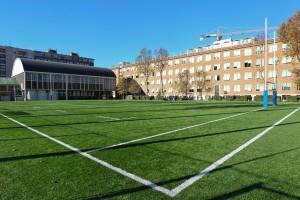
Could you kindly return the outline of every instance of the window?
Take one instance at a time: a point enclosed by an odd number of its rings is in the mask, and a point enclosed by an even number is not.
[[[268,73],[268,78],[272,78],[276,77],[276,74],[274,70],[269,70]]]
[[[171,93],[173,92],[173,89],[172,88],[168,88],[168,92]]]
[[[208,74],[205,78],[206,81],[210,81],[211,80],[211,76],[209,75]]]
[[[291,77],[291,71],[289,69],[286,69],[282,70],[282,77]]]
[[[205,71],[210,71],[211,69],[211,65],[206,65],[205,67]]]
[[[272,44],[268,46],[268,52],[272,52],[277,51],[277,44],[273,45],[275,44]]]
[[[214,66],[214,70],[220,70],[220,64],[215,64]]]
[[[263,91],[264,89],[264,84],[257,84],[256,87],[256,91]]]
[[[193,83],[194,81],[194,76],[191,76],[190,79],[190,83]]]
[[[245,84],[244,87],[244,91],[252,91],[252,84]]]
[[[220,53],[215,53],[214,56],[214,60],[219,60],[220,58]]]
[[[286,44],[282,44],[282,51],[286,51],[288,47],[288,45]]]
[[[174,70],[169,69],[171,70],[168,70],[168,75],[172,75],[173,71]]]
[[[202,56],[197,56],[197,62],[201,62],[202,60]]]
[[[230,69],[230,63],[224,63],[224,70]]]
[[[264,77],[264,71],[257,71],[256,74],[256,78],[259,79],[263,79]]]
[[[292,60],[290,56],[283,56],[282,59],[282,63],[284,64],[291,63]]]
[[[260,46],[256,47],[256,54],[262,54],[264,51],[264,46]]]
[[[183,68],[181,72],[182,72],[182,73],[186,71],[186,68]]]
[[[169,79],[168,82],[170,84],[174,83],[173,82],[173,79]]]
[[[234,80],[240,80],[240,73],[234,73]]]
[[[157,71],[156,74],[156,76],[160,76],[160,71]]]
[[[214,80],[216,81],[220,81],[220,75],[215,75]]]
[[[194,57],[190,57],[189,59],[189,63],[194,63]]]
[[[189,70],[190,73],[194,73],[194,67],[190,67]]]
[[[240,92],[240,85],[234,85],[234,92]]]
[[[160,84],[160,79],[158,79],[157,81],[156,79],[156,84]]]
[[[182,64],[186,64],[186,58],[183,58],[182,60]]]
[[[228,52],[224,52],[223,56],[224,56],[225,59],[230,58],[230,51],[226,51]]]
[[[175,61],[175,65],[178,65],[179,63],[179,59],[176,59]]]
[[[163,79],[163,84],[166,84],[166,79]]]
[[[240,57],[240,50],[234,50],[234,57]]]
[[[198,82],[202,82],[202,76],[198,76],[197,79]]]
[[[179,74],[179,69],[176,69],[175,71],[175,75]]]
[[[205,61],[211,61],[211,56],[212,55],[209,54],[205,55]]]
[[[291,88],[291,83],[282,83],[282,90],[285,91],[292,89]]]
[[[246,48],[244,51],[244,56],[251,56],[252,54],[252,49],[250,48]]]
[[[151,80],[150,83],[152,85],[154,85],[155,81],[153,80]]]
[[[240,62],[234,62],[234,69],[236,69],[240,68]]]
[[[224,85],[224,94],[228,94],[226,93],[230,92],[230,85]]]
[[[202,66],[198,66],[197,68],[197,72],[202,72],[203,71]]]
[[[268,61],[268,65],[273,65],[275,61],[275,64],[279,63],[278,62],[277,58],[274,59],[273,57],[271,58],[269,58]]]
[[[173,61],[171,60],[168,61],[168,66],[172,66]]]
[[[252,61],[250,60],[246,60],[244,63],[244,67],[251,67],[252,65]]]
[[[223,80],[230,80],[230,74],[224,74]]]
[[[257,59],[256,62],[256,66],[264,66],[264,59]]]
[[[245,72],[244,77],[245,80],[250,79],[252,79],[252,72]]]
[[[275,84],[273,83],[268,83],[268,90],[275,90]]]

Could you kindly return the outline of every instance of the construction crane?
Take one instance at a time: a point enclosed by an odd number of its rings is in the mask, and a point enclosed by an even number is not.
[[[222,33],[221,35],[220,30],[220,26],[219,26],[216,34],[208,34],[208,33],[205,35],[200,36],[200,41],[201,41],[205,38],[207,38],[216,37],[216,41],[220,41],[222,38],[222,36],[227,36],[231,35],[244,34],[255,32],[263,32],[265,29],[264,28],[260,29],[249,30],[241,31],[232,32],[226,33]],[[268,30],[278,30],[278,27],[270,27],[268,28],[266,29]]]

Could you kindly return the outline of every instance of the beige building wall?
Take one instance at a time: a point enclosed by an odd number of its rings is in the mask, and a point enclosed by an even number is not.
[[[263,70],[267,64],[267,88],[271,96],[273,88],[277,86],[277,91],[279,96],[288,95],[295,95],[300,94],[300,89],[294,84],[291,71],[295,67],[300,68],[299,63],[297,63],[296,58],[289,58],[284,55],[286,45],[276,40],[275,48],[272,40],[268,41],[267,63],[264,59],[264,46],[253,39],[243,39],[245,40],[234,41],[228,40],[200,49],[195,49],[194,52],[168,58],[167,65],[163,74],[164,87],[165,91],[165,96],[171,96],[176,95],[180,96],[184,95],[176,90],[174,84],[178,74],[185,70],[189,70],[191,74],[201,70],[206,71],[207,74],[210,75],[213,88],[210,92],[203,91],[203,93],[197,92],[197,87],[196,85],[197,77],[193,76],[191,83],[193,90],[187,94],[196,98],[207,98],[216,95],[222,96],[231,95],[249,95],[254,96],[259,95],[263,95],[264,85],[264,78],[260,74],[265,74]],[[137,71],[137,65],[133,64],[128,64],[111,68],[118,77],[130,77],[136,80],[146,93],[146,83],[145,77]],[[153,64],[154,75],[149,76],[149,96],[156,96],[161,94],[160,90],[161,86],[160,80],[160,76]],[[274,54],[273,49],[275,49],[275,65],[277,76],[274,80],[275,73],[273,60]],[[219,94],[214,89],[217,85],[219,88]]]

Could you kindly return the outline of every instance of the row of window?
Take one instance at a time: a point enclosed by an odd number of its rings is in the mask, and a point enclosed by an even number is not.
[[[116,83],[114,78],[94,77],[70,75],[52,74],[34,73],[26,73],[26,89],[67,89],[90,90],[114,90],[115,88]]]
[[[232,63],[228,62],[223,63],[223,69],[226,70],[230,69],[231,65],[232,64],[233,64],[233,68],[237,69],[241,67],[241,62],[239,61],[237,61]],[[283,55],[281,64],[288,64],[292,62],[292,58],[288,56],[284,56]],[[280,64],[277,58],[275,57],[276,58],[271,57],[273,58],[268,58],[268,65]],[[125,72],[134,72],[135,70],[137,71],[138,69],[134,67],[129,67],[127,68],[123,68],[122,71]],[[264,66],[264,60],[263,58],[261,59],[256,59],[255,66]],[[243,67],[252,67],[252,60],[245,60],[243,64]],[[213,67],[214,70],[220,70],[221,68],[221,64],[214,64]],[[207,65],[205,65],[205,71],[211,71],[211,65],[209,64]],[[202,66],[198,66],[200,67],[197,67],[197,71],[202,71]],[[191,67],[190,70],[191,73],[193,73],[193,71],[194,67]],[[157,75],[161,73],[159,71],[155,73],[157,74]],[[179,71],[179,69],[176,69],[176,71]],[[164,74],[162,75],[165,75],[165,72],[163,72]]]
[[[285,70],[282,70],[282,77],[291,77],[292,75],[291,71],[287,69],[283,69]],[[264,77],[264,71],[257,71],[256,74],[256,78],[259,79],[263,79]],[[245,72],[244,75],[244,80],[247,80],[252,79],[252,72]],[[276,77],[276,74],[274,70],[270,70],[269,72],[268,70],[268,78],[272,78]],[[171,84],[173,83],[173,79],[171,78],[169,79],[162,79],[162,83],[165,84]],[[231,78],[231,74],[228,73],[223,75],[223,80],[225,81],[229,81]],[[241,73],[234,73],[233,76],[233,80],[240,80],[241,78]],[[159,79],[155,80],[151,80],[150,83],[149,81],[150,85],[161,84],[161,80]],[[214,75],[214,80],[216,81],[220,81],[220,75]],[[211,80],[211,75],[206,75],[205,78],[205,80]],[[189,79],[192,84],[194,81],[194,76],[190,76]],[[197,77],[198,82],[199,81],[202,81],[202,77],[200,76],[201,77]],[[145,85],[143,84],[146,82],[142,81],[140,83],[141,85]],[[179,78],[175,78],[176,81]]]
[[[281,75],[283,77],[291,77],[292,75],[292,73],[290,69],[283,69]],[[264,78],[264,71],[262,70],[256,72],[256,78]],[[268,70],[268,78],[271,78],[276,77],[275,71],[273,70]],[[245,80],[247,79],[251,79],[252,77],[252,72],[244,72],[245,76]],[[180,71],[179,69],[176,69],[174,74],[176,75],[184,72],[187,70],[186,68],[184,68]],[[228,73],[224,74],[224,80],[230,80],[230,75],[231,74]],[[143,78],[144,76],[143,72],[142,74],[136,74],[135,78]],[[205,67],[205,71],[211,71],[211,66],[209,65]],[[194,74],[194,67],[192,67],[188,69],[189,71],[191,74]],[[200,66],[197,68],[197,72],[202,72],[202,66]],[[173,70],[169,69],[171,70],[168,70],[168,75],[173,75]],[[166,70],[165,70],[161,72],[163,77],[166,76]],[[214,70],[216,70],[220,68],[219,64],[218,66],[214,66]],[[160,72],[156,72],[156,76],[159,77],[160,77]],[[150,77],[154,77],[155,75],[153,71],[150,76]],[[224,68],[229,69],[230,66],[224,65]],[[131,76],[127,76],[133,78],[135,77],[132,74]],[[241,73],[233,73],[235,74],[239,74],[239,77]],[[240,78],[236,79],[233,80],[239,80]]]
[[[252,92],[254,89],[252,84],[244,84],[241,88],[241,85],[236,84],[234,85],[224,85],[223,88],[223,92],[224,94],[228,94],[232,90],[234,92]],[[292,84],[289,82],[285,82],[280,85],[282,91],[287,91],[291,90],[291,88]],[[264,84],[256,84],[255,89],[255,91],[263,91],[264,89]],[[274,83],[268,83],[267,88],[269,90],[274,90],[276,86],[275,85]],[[149,91],[153,93],[156,92],[160,92],[161,88],[159,87],[155,88],[151,88],[150,86]],[[178,90],[171,87],[169,87],[164,91],[168,91],[169,93],[178,92]],[[191,87],[189,89],[190,92],[194,92],[195,90],[195,87]],[[198,90],[201,89],[201,87],[196,87],[198,89],[195,91],[200,91]],[[211,86],[206,86],[209,87]],[[300,89],[299,87],[298,89]]]

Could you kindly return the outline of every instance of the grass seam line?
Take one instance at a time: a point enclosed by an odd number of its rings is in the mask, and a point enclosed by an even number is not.
[[[1,116],[18,124],[23,127],[28,129],[53,141],[77,153],[83,156],[100,164],[103,166],[108,168],[131,179],[142,184],[160,192],[161,192],[169,196],[172,196],[172,192],[169,190],[140,177],[121,169],[110,164],[104,161],[92,156],[87,153],[80,150],[76,148],[46,134],[30,127],[20,122],[1,113],[0,114]]]
[[[154,135],[146,137],[133,140],[116,144],[105,147],[98,148],[91,150],[85,152],[87,153],[91,153],[97,151],[105,150],[120,146],[125,145],[132,143],[149,139],[160,136],[165,135],[176,132],[193,128],[204,125],[209,124],[215,122],[221,121],[227,119],[242,115],[252,112],[258,111],[263,109],[261,108],[262,109],[258,109],[241,113],[234,115],[218,119],[202,123],[186,127],[170,131]]]
[[[183,190],[191,185],[195,182],[202,178],[202,177],[206,175],[222,164],[236,154],[241,151],[248,146],[257,140],[275,127],[283,121],[299,110],[300,110],[300,107],[298,108],[284,117],[274,124],[266,129],[262,132],[239,147],[233,151],[226,155],[220,159],[213,163],[198,174],[192,177],[181,184],[175,188],[171,190],[173,198],[175,196]]]

